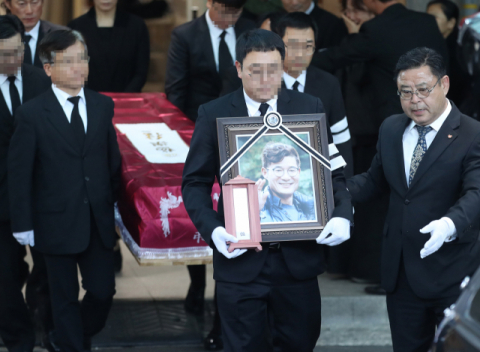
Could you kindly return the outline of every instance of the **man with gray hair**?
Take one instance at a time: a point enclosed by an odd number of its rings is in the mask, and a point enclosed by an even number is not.
[[[55,30],[66,29],[68,28],[40,19],[42,15],[44,3],[44,0],[4,0],[3,4],[6,9],[7,13],[17,16],[22,22],[25,28],[25,35],[23,39],[25,47],[24,63],[30,64],[40,68],[43,68],[37,49],[39,44],[45,35]]]
[[[84,88],[88,73],[88,55],[86,45],[79,32],[68,30],[59,30],[47,34],[40,44],[39,50],[45,71],[52,80],[51,89],[17,109],[14,133],[10,144],[8,161],[10,202],[12,230],[16,239],[35,248],[44,255],[48,273],[55,330],[55,340],[62,352],[90,351],[91,347],[91,338],[103,329],[109,312],[115,291],[113,248],[116,243],[113,206],[120,183],[120,154],[112,121],[114,110],[113,99]],[[82,276],[82,286],[87,291],[80,304],[78,300],[79,289],[77,271],[78,265]]]

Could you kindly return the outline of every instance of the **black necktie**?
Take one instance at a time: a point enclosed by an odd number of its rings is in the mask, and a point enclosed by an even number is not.
[[[14,76],[9,76],[8,79],[10,83],[9,86],[9,90],[11,102],[12,110],[12,116],[14,115],[16,110],[21,104],[21,102],[18,90],[15,84],[16,77]]]
[[[269,104],[265,103],[261,103],[260,107],[259,108],[260,114],[261,112],[260,116],[265,116],[266,113],[269,107]]]
[[[297,81],[296,80],[292,87],[292,90],[297,91],[298,91],[299,82]]]
[[[68,98],[68,102],[69,100],[74,106],[71,116],[71,120],[70,124],[72,128],[80,146],[82,150],[84,145],[85,139],[85,127],[82,119],[79,112],[79,105],[78,107],[80,96],[75,96],[77,97],[72,97]]]
[[[225,41],[225,35],[228,33],[224,30],[220,36],[219,55],[219,72],[222,77],[224,73],[226,69],[227,69],[233,65],[233,60],[227,45]]]
[[[32,54],[29,42],[32,38],[30,35],[24,35],[24,44],[25,48],[24,53],[24,63],[28,64],[32,64]]]

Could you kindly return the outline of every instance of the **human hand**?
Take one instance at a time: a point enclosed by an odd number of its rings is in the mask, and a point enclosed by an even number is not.
[[[327,223],[322,232],[316,239],[317,243],[331,246],[335,246],[342,243],[350,238],[350,221],[344,218],[334,217]],[[327,238],[330,233],[332,235]]]
[[[422,259],[426,257],[439,250],[444,243],[452,236],[455,234],[455,227],[452,222],[453,228],[447,219],[449,218],[441,218],[440,220],[436,220],[431,222],[426,226],[421,229],[420,228],[420,232],[425,234],[430,233],[431,237],[425,244],[423,249],[419,252]]]
[[[24,245],[34,246],[34,232],[33,230],[29,230],[31,231],[19,232],[13,233],[14,238],[16,239],[19,244]]]
[[[266,183],[266,180],[264,179],[260,179],[254,184],[256,184],[258,191],[259,206],[259,210],[261,210],[263,209],[267,199],[270,194],[268,190],[263,190],[264,187]]]
[[[342,18],[346,26],[349,33],[350,34],[352,34],[359,33],[359,32],[361,25],[362,24],[357,24],[349,18],[344,14],[342,14]]]
[[[232,235],[229,234],[224,227],[217,227],[213,232],[211,237],[218,251],[226,257],[226,258],[231,259],[235,258],[245,253],[248,249],[234,249],[231,253],[228,248],[230,243],[237,243],[238,239]]]

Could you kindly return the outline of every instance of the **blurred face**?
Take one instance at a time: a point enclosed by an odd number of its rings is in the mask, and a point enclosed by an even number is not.
[[[359,9],[353,6],[352,0],[347,0],[347,6],[345,10],[345,15],[352,21],[358,25],[360,25],[374,17],[374,14],[370,11],[369,11],[364,5],[362,9]]]
[[[216,26],[221,29],[226,29],[235,25],[240,16],[242,12],[243,8],[238,9],[234,8],[227,7],[223,4],[218,3],[211,0],[207,0],[207,7],[209,10],[209,15],[211,19]]]
[[[42,14],[43,6],[43,0],[6,0],[5,4],[9,10],[23,22],[26,32],[31,31],[39,21]]]
[[[10,38],[4,39],[0,39],[0,73],[7,75],[16,75],[23,61],[24,47],[21,39],[21,35],[19,33]]]
[[[312,59],[315,48],[314,32],[312,28],[302,29],[286,28],[285,34],[283,38],[286,48],[286,55],[284,63],[284,70],[287,72],[296,72],[300,73],[308,67]]]
[[[116,8],[118,0],[94,0],[94,5],[96,9],[101,11],[106,12],[112,11]]]
[[[449,77],[445,76],[440,79],[433,75],[429,66],[421,66],[423,67],[401,71],[397,80],[397,84],[399,92],[408,94],[418,90],[419,94],[424,96],[428,95],[428,97],[421,98],[413,93],[411,99],[405,99],[401,98],[401,104],[405,114],[411,118],[417,124],[423,126],[433,123],[444,111],[447,106],[447,101],[446,96],[449,89]],[[431,90],[430,94],[427,90]]]
[[[58,88],[63,88],[75,90],[83,87],[87,79],[89,70],[88,67],[88,58],[86,50],[81,42],[77,41],[75,44],[62,51],[56,52],[53,64],[45,64],[44,67],[46,74],[51,77],[53,83],[57,85]]]
[[[435,18],[440,31],[444,37],[447,37],[453,30],[456,24],[456,20],[453,18],[449,20],[446,17],[440,4],[431,4],[427,9],[427,13],[433,15]]]
[[[305,12],[310,6],[312,2],[312,0],[282,0],[282,3],[285,10],[290,13],[293,12]]]
[[[281,83],[283,68],[283,64],[280,53],[276,50],[275,51],[261,52],[251,51],[253,52],[248,53],[243,62],[243,66],[236,60],[236,64],[238,75],[242,80],[243,86],[245,91],[248,96],[257,102],[265,102],[278,96],[278,93],[281,87]]]
[[[270,189],[274,194],[276,196],[280,198],[290,198],[298,188],[300,176],[300,168],[295,157],[293,156],[286,156],[283,160],[278,163],[272,163],[266,168],[262,168],[262,175],[268,182]]]

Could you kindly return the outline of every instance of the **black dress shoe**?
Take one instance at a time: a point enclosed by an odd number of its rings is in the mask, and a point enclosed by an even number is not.
[[[374,286],[369,286],[365,287],[365,292],[369,294],[380,295],[386,295],[386,291],[380,286],[378,285]]]
[[[204,349],[207,351],[218,351],[223,349],[223,343],[222,336],[219,334],[215,334],[217,333],[210,332],[204,341]]]
[[[204,309],[204,302],[205,288],[194,288],[190,285],[186,299],[184,305],[186,312],[199,316],[203,315]]]

